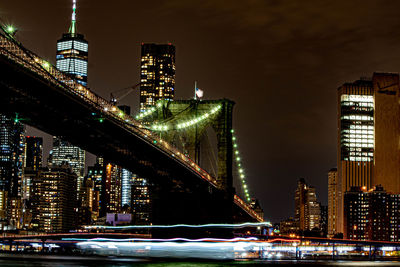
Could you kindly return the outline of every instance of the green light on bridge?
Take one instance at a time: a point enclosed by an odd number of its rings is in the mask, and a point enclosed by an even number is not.
[[[45,69],[48,70],[49,70],[50,66],[50,63],[46,61],[45,60],[42,64]]]
[[[11,35],[12,35],[16,32],[16,28],[14,26],[10,25],[9,25],[7,26],[6,27],[6,32]]]
[[[14,121],[15,123],[19,123],[20,121],[18,114],[19,113],[16,113]]]

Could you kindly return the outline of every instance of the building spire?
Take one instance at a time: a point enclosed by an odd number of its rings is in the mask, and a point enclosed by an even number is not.
[[[76,0],[73,0],[73,5],[72,10],[73,10],[72,14],[71,25],[69,31],[72,35],[75,35],[76,31]]]

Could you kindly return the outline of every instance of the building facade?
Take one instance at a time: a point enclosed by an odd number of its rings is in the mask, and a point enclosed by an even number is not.
[[[85,40],[83,35],[76,32],[76,1],[74,0],[72,18],[70,27],[69,32],[62,35],[62,38],[57,41],[56,68],[62,71],[69,75],[79,83],[83,85],[83,86],[87,86],[88,66],[88,42]]]
[[[34,188],[32,196],[33,216],[31,225],[33,229],[47,233],[62,232],[68,232],[68,231],[76,228],[76,197],[76,183],[77,177],[75,173],[71,170],[69,166],[65,165],[60,167],[48,168],[41,168],[33,180],[33,186]]]
[[[87,86],[88,78],[88,43],[82,34],[77,33],[76,26],[76,0],[73,0],[73,9],[70,27],[68,33],[63,34],[61,39],[57,40],[56,66],[59,70],[67,74],[73,79],[84,86]],[[78,177],[77,182],[77,189],[79,194],[84,178],[85,151],[76,146],[74,146],[70,143],[63,140],[59,137],[54,137],[52,155],[52,164],[56,166],[60,166],[63,164],[68,163],[72,168]]]
[[[337,178],[337,170],[338,169],[334,168],[328,172],[328,233],[328,237],[333,237],[337,232],[338,234],[337,227],[337,223],[338,217],[337,213],[338,209],[337,207],[339,198],[340,196],[338,195],[340,191],[338,187]]]
[[[19,216],[21,210],[17,210],[21,205],[22,190],[23,170],[25,144],[24,137],[24,126],[19,122],[18,118],[0,114],[0,194],[0,229],[15,229],[21,227]]]
[[[133,224],[144,225],[151,223],[151,195],[150,190],[151,186],[148,184],[147,180],[142,178],[136,177],[133,182],[131,198],[131,208],[133,215]]]
[[[173,100],[174,96],[175,82],[175,47],[170,44],[142,44],[141,49],[141,66],[140,83],[141,81],[140,90],[140,112],[144,112],[147,108],[155,106],[156,102],[161,99],[169,100]]]
[[[283,235],[288,236],[293,235],[297,235],[299,231],[299,229],[298,222],[293,218],[291,217],[287,219],[280,222],[280,228],[279,226],[280,234]]]
[[[364,187],[368,190],[377,185],[381,185],[389,192],[396,194],[400,193],[400,149],[398,142],[400,135],[400,127],[399,82],[399,74],[383,73],[374,73],[372,79],[361,79],[352,83],[347,83],[338,88],[338,182],[339,188],[337,210],[338,219],[336,232],[344,232],[344,193],[348,191],[353,187]]]
[[[122,168],[116,164],[107,163],[105,165],[105,169],[103,181],[102,197],[101,202],[102,206],[101,207],[101,217],[106,216],[107,213],[119,213],[122,208],[121,200],[122,202],[122,192],[121,188],[122,180]]]
[[[400,226],[399,221],[399,213],[400,209],[399,204],[399,194],[390,194],[385,191],[383,187],[378,185],[368,191],[365,187],[352,187],[344,196],[344,237],[349,239],[368,240],[391,241],[397,241],[399,238],[399,230]]]
[[[83,182],[85,169],[85,151],[76,146],[72,145],[70,142],[66,141],[59,137],[53,137],[53,148],[51,152],[50,158],[49,160],[52,166],[61,166],[67,164],[71,167],[73,171],[78,177],[77,181],[77,185],[76,187],[79,192]]]
[[[34,170],[38,170],[42,166],[43,146],[43,139],[42,137],[38,137],[26,136],[25,139],[25,159],[24,168],[30,168]]]
[[[299,230],[303,231],[310,230],[310,231],[316,228],[320,230],[321,213],[320,204],[317,199],[315,188],[311,186],[308,186],[303,178],[298,181],[298,185],[295,194],[295,220],[298,222]]]

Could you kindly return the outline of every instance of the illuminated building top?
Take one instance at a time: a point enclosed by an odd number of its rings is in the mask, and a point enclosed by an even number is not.
[[[373,161],[374,141],[374,99],[372,95],[361,95],[343,94],[341,98],[341,154],[342,160],[351,161]]]
[[[170,44],[164,44],[160,45],[156,44],[142,44],[141,53],[141,75],[140,98],[140,111],[143,112],[150,107],[155,106],[156,102],[161,99],[170,100],[174,99],[175,75],[175,47]]]
[[[69,29],[69,33],[63,34],[62,38],[57,41],[57,48],[56,65],[58,69],[68,74],[78,82],[87,87],[88,60],[88,42],[85,40],[83,35],[76,32],[76,0],[73,0],[73,9],[72,16],[71,25]]]

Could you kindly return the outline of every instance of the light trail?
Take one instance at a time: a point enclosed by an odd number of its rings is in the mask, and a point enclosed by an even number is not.
[[[134,238],[124,239],[102,238],[94,238],[90,239],[78,238],[64,238],[61,240],[75,241],[79,240],[84,241],[108,242],[237,242],[256,241],[259,239],[255,237],[243,238],[239,237],[237,238],[228,239],[216,238],[202,238],[198,239],[176,238],[164,239],[142,238]]]
[[[119,229],[149,229],[156,228],[160,229],[181,228],[235,228],[256,227],[260,227],[265,226],[269,227],[272,226],[270,222],[261,222],[257,223],[252,223],[230,224],[212,224],[192,225],[186,224],[164,225],[140,225],[118,226],[99,226],[95,225],[89,226],[84,226],[85,229],[110,229],[114,230]]]

